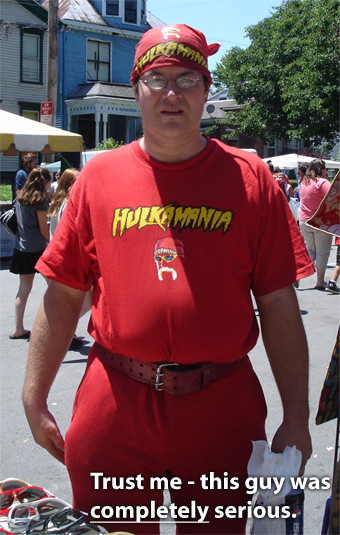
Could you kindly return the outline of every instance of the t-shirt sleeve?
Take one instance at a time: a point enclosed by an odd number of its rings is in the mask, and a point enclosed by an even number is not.
[[[15,189],[19,190],[22,189],[23,186],[26,180],[26,174],[21,170],[19,170],[15,178]]]
[[[46,201],[44,201],[37,206],[37,211],[48,211],[49,207],[49,203]]]
[[[304,243],[302,235],[289,207],[287,200],[275,181],[265,178],[261,186],[262,190],[260,194],[261,200],[261,212],[258,244],[254,269],[252,276],[252,290],[255,295],[264,295],[283,288],[302,278],[312,275],[315,271],[313,264]]]

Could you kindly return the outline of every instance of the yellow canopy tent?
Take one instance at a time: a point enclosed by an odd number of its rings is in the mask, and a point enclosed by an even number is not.
[[[19,151],[24,152],[39,152],[43,154],[51,154],[57,152],[82,152],[83,148],[83,139],[81,135],[77,134],[37,122],[15,114],[0,110],[0,150],[6,156],[15,156]]]

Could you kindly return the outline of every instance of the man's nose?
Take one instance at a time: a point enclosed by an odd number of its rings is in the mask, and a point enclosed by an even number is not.
[[[167,86],[164,89],[164,94],[167,96],[171,96],[175,95],[176,96],[182,93],[181,92],[180,88],[176,85],[176,83],[174,79],[169,79]]]

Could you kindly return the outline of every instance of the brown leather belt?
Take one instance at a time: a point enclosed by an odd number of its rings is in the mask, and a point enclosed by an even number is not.
[[[241,361],[243,357],[234,361],[227,363],[216,363],[208,362],[186,365],[168,362],[155,363],[140,361],[118,354],[109,351],[95,341],[94,348],[96,354],[101,361],[116,370],[140,382],[153,386],[156,391],[163,391],[170,394],[181,395],[191,393],[202,389],[216,379],[223,376],[229,372]]]

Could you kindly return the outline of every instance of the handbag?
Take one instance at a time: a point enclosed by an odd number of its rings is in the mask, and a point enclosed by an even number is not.
[[[1,214],[0,218],[0,222],[6,229],[10,234],[15,235],[16,235],[17,230],[18,226],[17,221],[16,211],[15,209],[16,201],[14,201],[11,209],[8,210]]]

